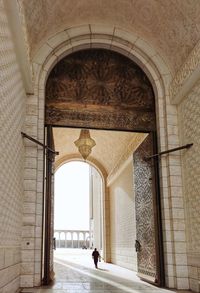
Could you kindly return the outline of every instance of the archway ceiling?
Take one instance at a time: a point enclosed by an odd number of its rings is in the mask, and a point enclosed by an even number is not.
[[[118,27],[127,30],[136,34],[153,46],[155,50],[159,52],[170,66],[172,71],[176,71],[182,64],[199,40],[200,32],[200,0],[153,0],[149,1],[143,0],[131,0],[127,1],[117,0],[104,0],[100,1],[96,0],[78,0],[74,1],[68,0],[19,0],[23,5],[31,56],[33,56],[39,47],[51,36],[63,29],[84,24],[101,24]]]
[[[109,174],[117,164],[122,156],[126,151],[127,148],[131,141],[135,141],[133,140],[140,135],[142,140],[145,134],[141,134],[129,132],[110,131],[96,130],[90,130],[90,135],[96,141],[96,146],[92,150],[91,157],[106,169],[107,174]],[[76,146],[74,145],[74,141],[78,139],[80,134],[80,129],[64,128],[53,128],[55,148],[56,151],[59,151],[59,155],[56,157],[56,161],[61,160],[68,157],[72,157],[76,158],[81,157]]]

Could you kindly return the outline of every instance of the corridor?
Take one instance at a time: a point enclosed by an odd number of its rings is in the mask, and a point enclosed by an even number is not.
[[[147,283],[143,282],[137,277],[135,273],[131,271],[112,264],[108,264],[103,262],[99,262],[99,269],[95,269],[91,257],[91,250],[73,249],[58,249],[55,254],[55,271],[56,275],[55,282],[52,286],[45,287],[38,289],[25,289],[21,292],[26,293],[94,293],[161,293],[180,292],[170,290],[157,288]],[[180,291],[185,293],[190,291]]]

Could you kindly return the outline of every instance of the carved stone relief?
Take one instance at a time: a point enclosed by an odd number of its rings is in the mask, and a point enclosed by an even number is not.
[[[72,54],[61,60],[53,69],[47,81],[46,90],[46,124],[62,126],[89,127],[94,128],[131,130],[140,131],[146,131],[155,130],[155,116],[154,95],[152,87],[146,75],[134,62],[119,54],[107,50],[98,49],[94,50],[86,50]]]
[[[154,197],[155,197],[153,185],[154,183],[152,171],[153,168],[151,160],[145,160],[144,158],[152,154],[152,139],[150,135],[143,142],[139,147],[134,154],[134,170],[135,192],[136,219],[136,237],[140,244],[140,247],[137,254],[138,258],[138,272],[141,277],[148,279],[156,283],[158,278],[157,274],[157,270],[159,269],[156,265],[156,260],[155,225],[154,218],[155,208]]]
[[[199,41],[192,51],[189,56],[183,64],[182,66],[176,74],[170,86],[170,94],[172,102],[173,102],[176,97],[176,95],[180,93],[182,86],[183,88],[184,83],[186,83],[195,71],[198,71],[199,73],[200,57],[200,43]],[[197,82],[199,76],[197,73],[196,76],[196,80]],[[190,88],[187,89],[190,90]]]

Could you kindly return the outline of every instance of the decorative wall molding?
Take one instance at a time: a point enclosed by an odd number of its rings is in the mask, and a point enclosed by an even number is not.
[[[177,73],[171,83],[170,88],[170,97],[172,104],[178,104],[185,98],[187,94],[198,80],[200,76],[200,42],[198,42],[181,68]]]
[[[171,78],[171,72],[160,54],[142,38],[138,35],[115,26],[106,26],[103,24],[88,24],[67,28],[62,31],[60,31],[48,39],[38,50],[33,57],[32,61],[33,65],[34,77],[40,78],[39,73],[41,69],[49,72],[55,64],[65,56],[73,52],[89,48],[105,48],[109,50],[118,52],[128,57],[139,65],[147,75],[156,91],[159,87],[156,83],[164,83],[165,91]],[[162,92],[158,92],[159,96],[165,94]]]

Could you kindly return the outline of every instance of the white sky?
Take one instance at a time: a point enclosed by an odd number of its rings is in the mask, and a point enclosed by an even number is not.
[[[55,174],[55,212],[54,229],[77,230],[89,230],[89,166],[87,163],[79,162],[70,162],[65,164],[58,169]]]

